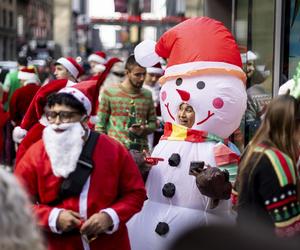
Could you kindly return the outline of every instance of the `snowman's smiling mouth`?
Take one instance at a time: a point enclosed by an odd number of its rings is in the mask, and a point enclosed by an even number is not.
[[[199,125],[207,121],[210,117],[214,115],[216,113],[212,113],[209,109],[207,117],[204,119],[198,122],[197,125]]]
[[[197,125],[199,125],[205,122],[211,117],[215,114],[216,113],[214,113],[209,110],[208,113],[207,117],[204,119],[198,122]],[[170,111],[169,107],[169,103],[165,104],[164,104],[167,109],[169,116],[175,121],[174,117]]]
[[[167,109],[169,115],[173,120],[174,122],[175,120],[169,109],[169,103],[165,104],[164,104]]]

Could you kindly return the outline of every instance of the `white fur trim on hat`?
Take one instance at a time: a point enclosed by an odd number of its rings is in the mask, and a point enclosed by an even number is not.
[[[32,84],[39,85],[40,81],[38,80],[39,79],[35,80],[31,79],[33,80],[27,80],[24,82],[24,86],[28,86],[26,85]]]
[[[94,66],[94,71],[97,73],[102,72],[107,68],[102,64],[98,64]]]
[[[71,87],[67,87],[62,89],[57,93],[66,93],[70,94],[76,98],[77,100],[83,104],[86,110],[88,115],[91,113],[92,106],[90,101],[88,97],[87,97],[79,90],[75,88]]]
[[[69,72],[73,77],[77,78],[77,77],[79,73],[79,71],[77,69],[70,61],[63,57],[60,58],[55,62],[58,63],[64,66]]]
[[[89,62],[93,61],[98,63],[101,64],[105,64],[106,62],[106,60],[102,57],[98,56],[100,55],[95,54],[91,54],[88,58],[88,62]]]
[[[147,67],[146,69],[147,73],[148,73],[163,75],[164,71],[163,69],[155,67]]]
[[[13,133],[13,139],[16,143],[20,143],[23,140],[27,133],[27,130],[24,129],[19,126],[18,126],[14,128]]]
[[[98,124],[96,123],[100,122],[100,118],[96,115],[92,116],[91,115],[89,119],[90,123],[94,124]]]
[[[25,80],[33,80],[38,81],[38,78],[36,74],[27,72],[19,71],[18,74],[18,79]]]
[[[155,51],[156,42],[152,40],[144,40],[144,41],[140,43],[135,47],[134,52],[135,58],[136,60],[141,66],[146,67],[150,67],[156,64],[160,61],[160,57],[158,55]]]

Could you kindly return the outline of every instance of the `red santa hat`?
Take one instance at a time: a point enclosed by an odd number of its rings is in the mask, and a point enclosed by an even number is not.
[[[158,63],[161,57],[167,59],[168,63],[164,75],[159,79],[162,84],[167,80],[176,78],[180,76],[189,76],[207,74],[230,74],[239,78],[245,82],[246,78],[245,73],[241,70],[242,65],[240,53],[234,38],[228,29],[220,22],[207,17],[199,17],[189,19],[177,25],[170,29],[162,35],[156,44],[154,41],[146,40],[136,46],[134,52],[137,62],[144,67],[148,67]]]
[[[34,67],[23,67],[18,73],[18,79],[22,80],[26,80],[26,83],[38,83],[39,81],[39,79],[35,71]]]
[[[95,62],[96,62],[100,64],[105,64],[107,62],[106,59],[106,54],[104,52],[100,51],[97,51],[93,53],[88,57],[88,62],[94,61]]]
[[[162,75],[164,74],[164,70],[163,70],[160,62],[151,67],[147,67],[146,69],[147,73],[153,74]]]
[[[13,133],[13,140],[18,143],[21,142],[27,133],[27,131],[31,128],[37,123],[38,123],[44,113],[44,108],[47,102],[47,97],[51,94],[56,92],[65,87],[67,84],[72,83],[66,79],[62,79],[58,80],[54,80],[49,83],[48,84],[41,87],[36,94],[30,104],[29,108],[28,108],[26,113],[22,120],[21,125],[14,128]]]
[[[100,89],[105,80],[110,72],[111,71],[113,71],[116,64],[120,63],[124,64],[123,63],[119,58],[118,58],[115,57],[111,58],[107,61],[105,69],[100,75],[97,81],[92,104],[92,108],[89,121],[93,124],[95,124],[100,121],[98,115],[97,115],[99,103],[98,97],[99,98]]]
[[[72,76],[76,79],[84,73],[84,69],[78,64],[74,58],[70,57],[61,57],[56,61],[55,65],[58,64],[60,64],[64,66]]]
[[[97,84],[98,83],[94,80],[91,80],[87,81],[83,81],[77,84],[72,86],[68,86],[60,90],[58,93],[65,93],[70,94],[74,97],[80,102],[82,103],[86,110],[88,115],[92,114],[91,113],[94,101]]]

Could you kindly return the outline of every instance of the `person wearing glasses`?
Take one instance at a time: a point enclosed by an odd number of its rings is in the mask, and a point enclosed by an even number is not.
[[[67,87],[48,97],[45,114],[49,124],[43,131],[43,138],[30,147],[16,167],[15,173],[21,181],[28,192],[33,203],[33,210],[38,219],[39,225],[45,233],[49,249],[63,249],[67,250],[80,249],[130,249],[129,240],[125,223],[136,213],[140,210],[146,197],[143,181],[138,169],[130,154],[123,145],[104,134],[99,134],[90,130],[87,123],[92,107],[92,102],[95,84],[84,82],[71,87]],[[89,146],[91,155],[87,157],[86,150]]]
[[[99,121],[96,125],[96,131],[105,133],[124,144],[128,148],[141,150],[148,149],[147,135],[153,132],[156,127],[156,118],[155,109],[150,91],[143,88],[142,89],[146,74],[146,69],[138,64],[135,60],[134,55],[130,55],[127,60],[125,66],[125,80],[121,83],[115,86],[105,89],[100,96],[100,100],[98,112]]]

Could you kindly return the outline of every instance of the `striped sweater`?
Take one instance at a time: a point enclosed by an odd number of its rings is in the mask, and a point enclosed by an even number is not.
[[[96,130],[107,134],[122,143],[128,148],[133,143],[140,145],[142,149],[148,149],[147,135],[134,139],[130,138],[128,129],[132,123],[139,123],[147,126],[150,130],[154,131],[156,127],[156,116],[151,91],[142,88],[139,94],[128,94],[120,85],[116,85],[104,90],[101,96],[98,112],[99,121],[96,125]]]
[[[268,147],[261,145],[256,148],[253,155],[248,164],[253,166],[251,170],[245,172],[243,176],[239,175],[238,181],[243,180],[242,182],[236,184],[238,207],[238,222],[241,224],[249,223],[249,221],[256,221],[271,226],[275,231],[278,236],[291,236],[300,233],[300,205],[297,196],[297,181],[298,177],[292,161],[290,157],[277,149]]]

